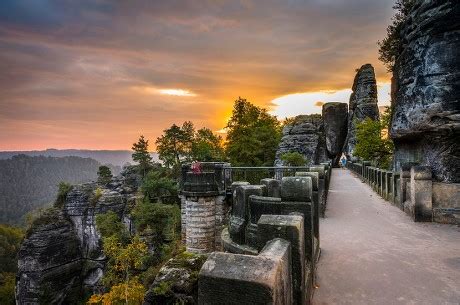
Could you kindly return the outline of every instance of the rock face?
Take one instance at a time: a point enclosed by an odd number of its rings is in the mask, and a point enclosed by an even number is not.
[[[347,134],[348,107],[346,103],[331,102],[323,105],[322,110],[322,116],[324,123],[325,138],[328,158],[332,159],[333,166],[337,166],[342,154],[342,151]]]
[[[207,256],[184,252],[169,260],[160,270],[153,283],[147,292],[144,299],[144,305],[165,304],[198,304],[198,274],[202,266],[206,260]]]
[[[348,124],[348,130],[347,137],[345,141],[344,152],[351,159],[353,159],[353,153],[356,142],[356,125],[364,120],[364,119],[369,118],[376,121],[379,117],[379,113],[377,101],[377,88],[375,74],[373,66],[370,64],[365,64],[358,70],[353,83],[352,92],[349,103]]]
[[[403,43],[402,51],[396,61],[393,76],[392,99],[393,114],[390,134],[395,144],[394,166],[398,170],[403,163],[414,162],[431,167],[435,178],[440,181],[449,182],[460,182],[460,27],[460,2],[453,0],[445,1],[417,1],[415,6],[401,32]]]
[[[275,162],[275,166],[284,166],[283,162],[281,159],[281,155],[287,152],[299,152],[312,164],[318,164],[327,161],[326,144],[323,121],[321,115],[315,114],[310,115],[303,115],[297,116],[291,124],[285,126],[280,144],[276,154]]]
[[[18,304],[75,304],[82,299],[82,295],[88,295],[98,291],[104,271],[106,259],[102,251],[101,237],[96,227],[95,218],[97,214],[113,211],[121,216],[131,231],[131,225],[127,216],[128,208],[136,199],[135,192],[138,186],[137,180],[131,168],[127,168],[120,176],[113,178],[111,183],[106,186],[90,183],[74,186],[67,196],[63,208],[53,208],[34,221],[32,226],[28,231],[19,251],[16,300]],[[101,194],[96,198],[94,194],[98,187]]]

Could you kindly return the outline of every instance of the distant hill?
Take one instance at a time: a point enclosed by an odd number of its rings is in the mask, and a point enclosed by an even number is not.
[[[57,193],[57,185],[62,181],[74,184],[91,181],[97,179],[97,171],[101,163],[91,158],[84,158],[72,156],[68,157],[54,157],[17,155],[9,159],[0,160],[0,223],[19,224],[25,214],[35,209],[43,206],[54,201]],[[115,175],[121,168],[111,166]]]
[[[16,155],[21,154],[29,156],[38,156],[61,157],[73,156],[85,158],[91,158],[103,164],[111,164],[117,166],[122,166],[127,163],[133,163],[131,156],[133,151],[125,150],[92,150],[70,149],[59,150],[57,149],[46,149],[48,150],[36,151],[0,151],[0,159],[8,159]],[[152,157],[154,161],[158,161],[158,153],[151,153]]]

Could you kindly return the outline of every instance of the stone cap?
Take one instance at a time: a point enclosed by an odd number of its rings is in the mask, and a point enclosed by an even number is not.
[[[283,177],[281,181],[281,197],[283,201],[296,201],[307,202],[311,201],[312,195],[312,177]]]
[[[312,185],[313,191],[317,191],[318,189],[319,172],[296,172],[295,176],[302,177],[311,177],[312,179]]]
[[[428,166],[413,166],[411,169],[411,178],[413,178],[415,180],[431,180],[432,178],[432,172],[430,167]]]
[[[310,166],[310,172],[318,172],[319,174],[319,179],[324,179],[326,170],[324,165],[313,165],[315,166]]]

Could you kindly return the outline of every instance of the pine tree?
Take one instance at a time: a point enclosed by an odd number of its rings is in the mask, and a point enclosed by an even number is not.
[[[104,165],[103,165],[101,166],[100,166],[97,173],[98,177],[98,183],[103,184],[101,185],[106,185],[111,182],[112,176],[112,174],[110,168]]]
[[[132,157],[133,161],[138,162],[139,166],[140,169],[144,177],[149,168],[150,168],[152,160],[152,158],[148,150],[148,143],[149,141],[145,139],[143,135],[141,135],[137,143],[134,143],[132,147],[133,152]]]

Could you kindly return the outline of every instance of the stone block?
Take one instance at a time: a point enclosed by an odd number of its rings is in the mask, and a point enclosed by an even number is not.
[[[283,201],[301,201],[310,202],[312,194],[312,178],[308,177],[283,177],[281,181],[281,197]]]
[[[216,252],[212,253],[204,264],[199,274],[198,304],[203,305],[225,304],[230,305],[239,305],[268,304],[279,305],[292,304],[291,260],[291,247],[288,241],[281,239],[274,239],[267,243],[267,244],[258,256],[235,254]]]
[[[305,177],[311,177],[312,179],[312,187],[313,191],[312,193],[313,213],[314,211],[313,217],[314,233],[315,237],[319,240],[319,224],[320,208],[319,193],[318,189],[319,185],[319,173],[317,172],[298,172],[297,171],[296,176]]]
[[[265,244],[274,238],[281,238],[290,242],[291,244],[291,255],[292,261],[291,266],[293,295],[293,304],[297,304],[302,305],[306,303],[305,284],[305,252],[304,223],[303,216],[297,215],[262,215],[258,222],[258,226],[259,248],[262,249]]]
[[[314,247],[313,242],[314,231],[313,222],[313,208],[311,202],[302,202],[282,201],[278,198],[255,196],[251,196],[249,200],[250,206],[250,223],[248,224],[246,239],[248,245],[257,247],[258,241],[258,227],[257,223],[262,215],[289,215],[292,213],[299,213],[304,217],[305,243],[306,255],[309,261],[313,260]]]
[[[281,190],[280,181],[276,179],[268,178],[264,178],[266,179],[261,179],[260,182],[261,185],[265,185],[266,189],[266,194],[264,194],[264,196],[273,197],[281,197]]]
[[[245,230],[247,222],[249,216],[248,211],[248,200],[249,196],[254,195],[262,196],[264,189],[262,186],[248,185],[241,185],[236,187],[233,193],[233,203],[232,214],[230,218],[229,225],[229,232],[232,239],[233,240],[238,243],[245,243]]]

